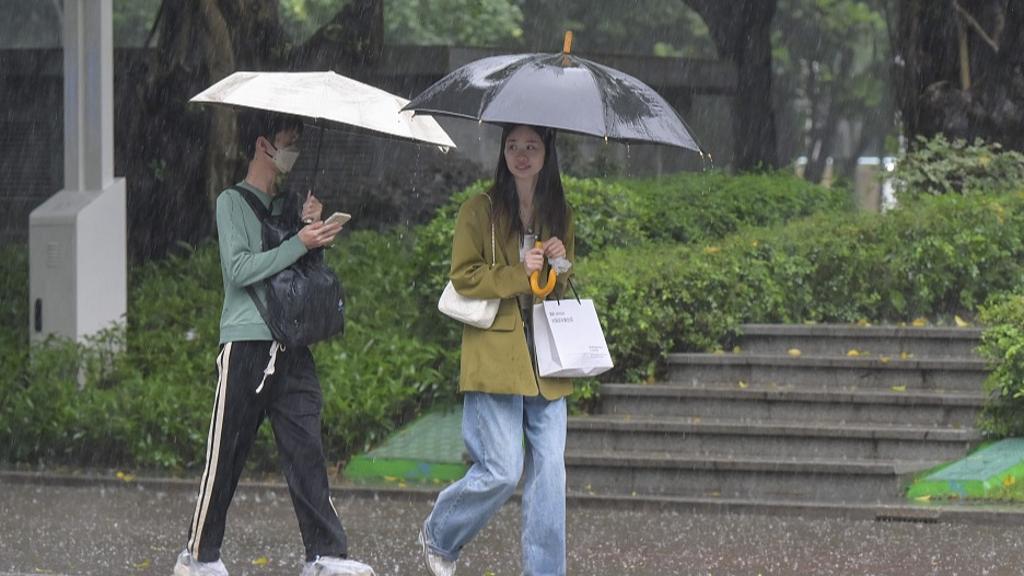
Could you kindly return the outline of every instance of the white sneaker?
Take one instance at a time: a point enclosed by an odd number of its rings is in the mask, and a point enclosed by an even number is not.
[[[315,561],[306,563],[301,576],[375,576],[375,572],[370,566],[354,560],[328,556],[317,557]]]
[[[174,569],[173,576],[229,576],[226,568],[220,559],[213,562],[200,562],[192,557],[188,550],[183,550],[178,556]]]
[[[454,576],[457,564],[453,561],[448,561],[438,554],[431,550],[427,543],[424,529],[422,527],[418,537],[418,541],[421,547],[425,565],[430,573],[434,576]]]

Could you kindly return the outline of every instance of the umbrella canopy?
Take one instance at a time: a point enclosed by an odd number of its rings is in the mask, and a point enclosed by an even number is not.
[[[353,126],[404,139],[452,148],[456,146],[444,130],[432,118],[416,117],[410,112],[402,111],[408,100],[333,72],[254,72],[240,71],[232,74],[191,98],[190,102],[215,104],[272,111]]]
[[[701,152],[700,147],[680,115],[654,90],[636,78],[618,70],[564,52],[559,54],[523,54],[488,57],[470,63],[452,72],[415,97],[405,108],[420,114],[443,115],[466,118],[489,123],[537,125],[628,142],[644,142],[665,144]]]

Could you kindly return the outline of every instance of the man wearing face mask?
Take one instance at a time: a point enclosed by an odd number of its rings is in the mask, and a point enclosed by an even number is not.
[[[262,281],[291,265],[310,250],[331,244],[342,225],[321,222],[321,203],[308,195],[301,209],[302,229],[275,248],[263,250],[260,220],[238,189],[253,193],[275,215],[285,210],[275,180],[291,170],[297,157],[302,124],[299,118],[251,111],[239,115],[238,127],[243,148],[250,160],[245,180],[219,194],[215,208],[225,297],[220,324],[220,352],[216,360],[218,379],[206,451],[206,463],[185,549],[178,555],[174,576],[224,576],[228,574],[220,556],[227,513],[247,456],[264,416],[270,419],[304,543],[305,563],[301,576],[373,576],[371,567],[348,558],[347,538],[331,500],[321,439],[321,391],[309,347],[286,348],[275,341],[245,288],[252,285],[263,298]]]

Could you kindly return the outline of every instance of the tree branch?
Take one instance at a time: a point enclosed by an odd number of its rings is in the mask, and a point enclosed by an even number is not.
[[[968,12],[960,6],[958,0],[953,0],[953,6],[967,24],[976,31],[987,44],[997,53],[999,53],[999,44],[989,36],[978,21]]]

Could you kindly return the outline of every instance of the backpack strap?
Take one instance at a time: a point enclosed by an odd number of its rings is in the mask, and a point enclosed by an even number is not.
[[[249,205],[261,222],[270,216],[270,212],[253,192],[239,186],[231,186],[229,189],[237,191]]]

